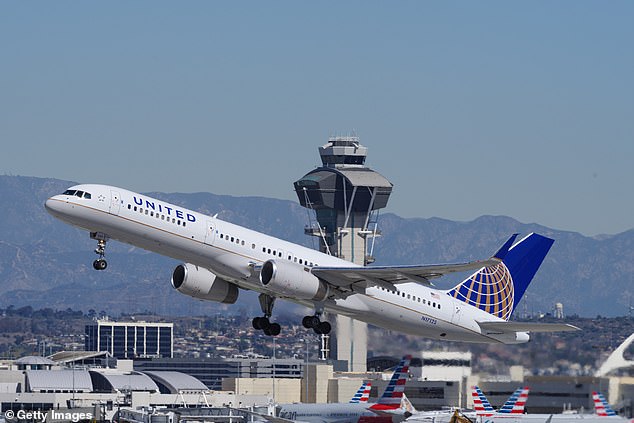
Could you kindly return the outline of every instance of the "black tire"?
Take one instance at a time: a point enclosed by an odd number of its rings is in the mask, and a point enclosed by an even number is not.
[[[302,324],[304,328],[308,329],[312,329],[314,326],[312,323],[312,318],[315,316],[304,316],[302,320]]]
[[[256,330],[261,330],[260,321],[261,317],[256,317],[252,319],[252,327]]]
[[[330,333],[332,328],[330,323],[326,321],[319,323],[319,330],[321,334],[328,334]]]
[[[265,331],[265,332],[270,328],[271,324],[268,318],[266,317],[261,317],[260,320],[260,325],[261,329]]]
[[[98,259],[93,262],[93,268],[96,270],[105,270],[107,267],[107,263],[105,259]]]
[[[281,331],[281,327],[280,324],[276,323],[272,323],[269,327],[269,331],[271,336],[275,336],[279,335]]]
[[[272,335],[270,327],[271,326],[264,328],[263,331],[265,335],[270,336]]]

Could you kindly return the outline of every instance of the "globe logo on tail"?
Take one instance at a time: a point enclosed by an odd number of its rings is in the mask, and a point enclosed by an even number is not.
[[[505,320],[509,319],[513,310],[514,300],[514,291],[513,280],[509,270],[503,262],[499,264],[481,269],[449,293],[452,296],[489,313]]]

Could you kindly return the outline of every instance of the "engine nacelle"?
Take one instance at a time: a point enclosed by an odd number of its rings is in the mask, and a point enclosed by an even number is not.
[[[174,288],[181,293],[199,299],[231,304],[235,303],[238,299],[239,291],[238,287],[234,284],[218,277],[207,269],[187,263],[178,265],[173,272],[171,283]]]
[[[317,301],[323,301],[328,295],[329,290],[328,285],[312,274],[307,267],[293,263],[281,260],[268,260],[263,264],[260,276],[260,282],[268,289],[284,296]]]

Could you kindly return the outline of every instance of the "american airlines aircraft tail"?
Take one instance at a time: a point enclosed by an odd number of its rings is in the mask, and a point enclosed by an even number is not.
[[[490,403],[487,398],[478,386],[473,386],[472,391],[472,397],[475,411],[477,416],[490,416],[494,414],[495,410]]]
[[[383,394],[377,403],[370,407],[371,410],[376,411],[396,410],[400,408],[404,391],[405,385],[409,376],[409,367],[412,357],[410,354],[403,357],[403,358],[395,369],[390,381]]]
[[[528,387],[523,387],[516,390],[507,400],[498,411],[498,413],[503,414],[524,414],[526,402],[528,397],[529,389]]]
[[[103,272],[106,268],[106,244],[113,239],[183,261],[172,272],[172,286],[181,293],[197,299],[231,304],[236,302],[242,289],[258,292],[262,315],[252,319],[253,328],[271,336],[279,335],[282,326],[272,321],[274,306],[279,298],[309,307],[314,312],[302,318],[302,326],[319,334],[330,333],[331,325],[321,318],[325,312],[340,314],[392,330],[441,340],[514,344],[529,341],[529,333],[577,330],[573,325],[513,322],[509,319],[554,240],[532,233],[515,243],[517,235],[511,236],[493,256],[487,259],[463,263],[419,265],[363,266],[271,236],[141,194],[112,186],[83,184],[75,186],[47,200],[45,206],[48,212],[60,220],[88,231],[97,244],[94,268]],[[477,271],[462,283],[450,290],[438,289],[431,281],[449,273]]]
[[[371,390],[371,381],[364,381],[362,385],[348,403],[366,403],[368,402]]]
[[[592,395],[595,409],[595,413],[599,416],[605,417],[612,416],[617,416],[617,414],[611,407],[604,396],[600,393],[596,392],[593,392]]]
[[[497,411],[493,408],[485,395],[478,386],[473,386],[472,391],[472,395],[474,404],[474,408],[477,416],[489,417],[498,414],[523,414],[525,410],[526,401],[528,397],[529,389],[528,387],[518,388]]]

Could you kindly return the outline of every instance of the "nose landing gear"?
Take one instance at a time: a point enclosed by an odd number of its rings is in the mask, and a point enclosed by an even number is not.
[[[105,234],[97,232],[91,232],[90,235],[92,239],[98,240],[97,247],[94,252],[100,257],[93,262],[93,268],[96,270],[105,270],[107,267],[107,261],[104,259],[106,243],[108,238]]]

